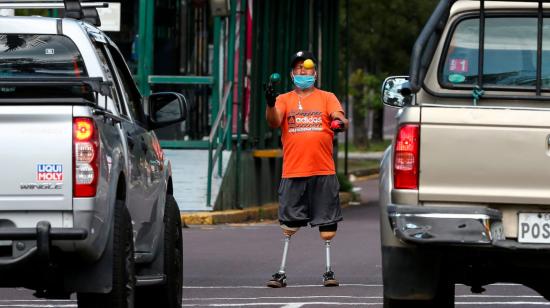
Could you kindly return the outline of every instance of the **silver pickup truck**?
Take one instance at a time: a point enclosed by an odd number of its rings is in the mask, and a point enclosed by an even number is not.
[[[185,98],[179,93],[160,93],[142,98],[120,52],[114,43],[91,23],[97,22],[97,13],[91,4],[66,0],[47,7],[65,7],[65,15],[73,18],[17,17],[0,17],[0,158],[2,162],[0,184],[0,287],[23,287],[36,290],[35,296],[46,298],[67,298],[76,291],[79,307],[182,307],[182,234],[179,210],[173,195],[171,167],[162,150],[153,130],[182,121],[187,113]],[[11,4],[3,2],[0,8],[18,7],[22,2]]]
[[[550,273],[550,36],[548,1],[497,1],[441,0],[420,34],[413,49],[409,76],[389,77],[381,87],[385,105],[399,108],[398,125],[392,145],[385,153],[381,166],[380,181],[380,217],[383,264],[384,307],[454,307],[455,282],[468,285],[474,293],[484,292],[483,286],[497,282],[520,283],[533,289],[550,300],[550,285],[547,278]]]

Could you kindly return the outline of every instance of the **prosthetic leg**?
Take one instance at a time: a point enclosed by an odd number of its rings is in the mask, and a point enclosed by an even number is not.
[[[331,268],[330,255],[330,249],[331,241],[336,234],[337,223],[329,225],[319,227],[320,235],[322,239],[323,239],[325,243],[326,259],[326,270],[323,276],[323,286],[328,287],[339,286],[339,284],[335,277],[334,273]]]
[[[286,263],[287,257],[291,236],[297,232],[299,228],[297,227],[289,227],[284,225],[280,225],[283,230],[284,238],[284,243],[283,254],[279,271],[272,275],[272,279],[268,281],[267,285],[268,287],[277,288],[286,287]]]

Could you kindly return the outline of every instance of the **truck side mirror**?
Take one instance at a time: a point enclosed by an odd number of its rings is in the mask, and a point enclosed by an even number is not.
[[[382,86],[382,99],[384,104],[392,107],[396,107],[400,108],[411,104],[412,100],[412,92],[410,88],[409,80],[409,76],[394,76],[386,78]]]
[[[151,129],[160,128],[185,120],[188,113],[187,102],[184,96],[179,93],[169,92],[153,93],[148,99],[149,109],[149,121]]]

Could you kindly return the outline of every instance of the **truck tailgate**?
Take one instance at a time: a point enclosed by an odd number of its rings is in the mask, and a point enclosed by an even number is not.
[[[532,110],[461,108],[423,107],[421,112],[420,151],[419,201],[512,203],[519,204],[550,204],[550,111]]]
[[[2,150],[0,154],[2,169],[0,181],[0,210],[18,211],[23,210],[72,210],[72,106],[0,106],[0,142]]]

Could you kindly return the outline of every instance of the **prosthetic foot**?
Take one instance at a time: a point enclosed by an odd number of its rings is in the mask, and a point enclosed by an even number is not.
[[[267,282],[267,286],[273,288],[279,288],[286,287],[286,276],[285,272],[286,266],[286,261],[290,239],[291,235],[286,234],[285,233],[283,254],[281,264],[279,271],[272,275],[272,279]]]
[[[334,272],[331,270],[330,255],[330,245],[331,241],[329,240],[325,240],[326,258],[326,271],[323,275],[323,285],[326,287],[330,287],[339,286],[338,282],[335,278]]]
[[[273,274],[271,279],[267,282],[267,286],[273,288],[279,288],[286,287],[286,274],[277,272],[278,273]]]

